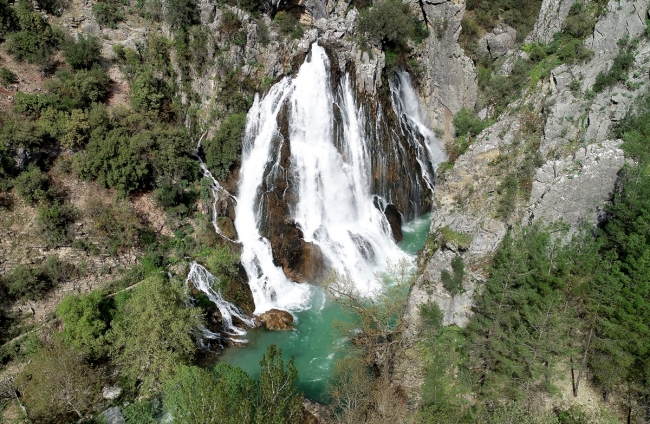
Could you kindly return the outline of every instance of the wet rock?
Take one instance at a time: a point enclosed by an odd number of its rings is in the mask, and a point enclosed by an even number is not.
[[[398,243],[403,240],[403,236],[401,228],[402,224],[402,219],[400,214],[397,208],[392,204],[390,204],[385,208],[384,213],[390,225],[392,233],[394,240]]]
[[[276,309],[272,309],[261,314],[260,319],[264,322],[266,329],[276,331],[291,330],[295,328],[292,325],[294,319],[292,315],[288,312],[281,310]]]
[[[231,240],[237,240],[238,237],[236,229],[233,222],[230,218],[221,216],[217,218],[217,224],[222,234],[226,237]]]

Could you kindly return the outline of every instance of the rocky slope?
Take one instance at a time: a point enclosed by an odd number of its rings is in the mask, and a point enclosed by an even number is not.
[[[501,241],[509,225],[519,221],[524,222],[563,220],[574,228],[583,221],[594,222],[603,203],[609,200],[615,185],[618,171],[625,161],[619,140],[607,139],[612,123],[622,118],[642,91],[638,87],[647,81],[647,67],[649,44],[644,36],[649,1],[610,1],[595,26],[594,35],[587,38],[584,44],[595,53],[588,63],[571,66],[563,65],[553,70],[550,77],[525,90],[521,98],[509,106],[494,124],[481,133],[474,144],[456,162],[454,167],[439,178],[436,190],[436,207],[431,228],[431,235],[437,235],[444,229],[471,237],[471,243],[462,250],[452,243],[443,244],[436,252],[425,251],[424,271],[411,292],[405,314],[405,345],[412,346],[416,343],[419,323],[418,305],[430,301],[437,303],[444,313],[444,325],[465,326],[471,314],[472,298],[485,270],[484,265]],[[537,159],[529,197],[519,201],[513,214],[505,221],[497,212],[499,201],[498,192],[505,173],[515,167],[521,167],[526,155],[533,153]],[[604,90],[595,96],[589,92],[599,72],[607,71],[620,50],[617,41],[625,37],[631,39],[641,37],[635,52],[634,70],[642,70],[629,77],[627,85],[620,83]],[[525,42],[548,42],[561,27],[573,1],[544,0],[542,4],[538,20]],[[397,368],[395,382],[417,398],[418,388],[422,383],[423,366],[416,366],[418,357],[413,349],[407,349]],[[460,254],[470,270],[464,281],[464,293],[451,297],[439,283],[441,270],[450,269],[450,260]],[[424,2],[425,7],[454,8],[459,7],[451,2]],[[505,62],[524,53],[521,49],[507,52]],[[464,58],[456,59],[456,69],[463,69]],[[438,63],[426,62],[428,69],[437,69]],[[454,24],[450,23],[447,32],[454,33]],[[448,56],[453,56],[458,48],[453,46]],[[509,165],[505,168],[498,165],[507,159]],[[471,81],[471,67],[465,79]],[[525,137],[532,132],[534,137]]]

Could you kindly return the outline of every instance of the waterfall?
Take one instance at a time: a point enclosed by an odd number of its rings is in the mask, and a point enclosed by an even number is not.
[[[380,106],[376,112],[376,124],[368,124],[369,112],[357,102],[352,83],[346,74],[336,84],[331,81],[329,60],[324,49],[315,43],[295,78],[286,77],[275,85],[262,99],[257,95],[247,118],[236,210],[235,226],[243,247],[242,263],[248,275],[257,314],[272,308],[298,310],[310,307],[312,286],[290,282],[275,256],[269,234],[273,234],[278,245],[293,247],[298,243],[310,252],[321,252],[324,265],[350,278],[362,293],[373,294],[382,289],[374,274],[385,268],[388,262],[407,257],[394,242],[389,222],[384,213],[386,205],[400,200],[397,193],[408,192],[409,198],[401,201],[418,214],[418,207],[432,190],[434,166],[445,157],[433,133],[427,129],[407,74],[400,74],[398,82],[391,83],[392,103],[401,128],[385,128]],[[400,175],[394,170],[409,168],[409,163],[419,164],[419,174]],[[393,182],[384,184],[378,176],[387,175],[393,170]],[[381,141],[385,147],[377,147],[384,134],[390,134],[390,142]],[[278,223],[287,228],[287,232],[278,234]],[[410,188],[403,191],[401,184]]]
[[[203,173],[203,176],[210,181],[210,190],[212,195],[213,201],[211,208],[211,222],[217,234],[231,242],[237,243],[233,240],[232,240],[224,235],[221,231],[217,223],[218,212],[217,211],[217,203],[219,200],[221,195],[232,199],[236,203],[236,198],[223,188],[208,169],[207,166],[201,157],[199,153],[203,139],[207,133],[207,130],[199,139],[195,152],[195,155],[199,162],[200,168]]]
[[[217,307],[221,313],[223,330],[226,335],[233,336],[231,339],[239,342],[246,342],[246,340],[236,338],[245,336],[246,331],[240,329],[233,324],[233,317],[237,318],[250,327],[254,327],[255,323],[253,319],[249,318],[234,305],[223,298],[219,290],[215,290],[214,285],[217,279],[206,268],[194,261],[191,265],[185,284],[192,282],[195,288],[205,294]],[[206,329],[202,329],[203,333],[208,336],[215,335]]]
[[[421,168],[423,176],[430,190],[433,190],[434,172],[438,165],[447,159],[441,143],[430,128],[425,114],[422,110],[420,101],[415,91],[409,74],[400,70],[395,78],[389,82],[393,109],[401,123],[400,128],[403,135],[412,142],[416,152],[416,158]],[[422,143],[417,142],[421,139]]]

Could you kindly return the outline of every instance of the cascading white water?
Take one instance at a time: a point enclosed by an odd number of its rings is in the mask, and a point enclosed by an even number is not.
[[[422,110],[420,102],[414,88],[409,74],[401,70],[397,75],[397,79],[389,82],[392,98],[391,98],[394,111],[402,124],[401,128],[409,140],[417,140],[419,136],[423,138],[423,146],[417,142],[413,143],[416,149],[416,158],[422,170],[424,180],[429,184],[429,189],[433,191],[434,172],[438,165],[447,159],[441,143],[430,128],[425,114]]]
[[[195,155],[199,161],[200,169],[202,170],[204,177],[210,181],[210,189],[213,200],[211,207],[211,222],[217,234],[230,241],[235,242],[223,234],[217,223],[217,203],[222,196],[230,197],[236,204],[236,198],[223,188],[208,169],[207,166],[201,157],[199,153],[203,139],[207,133],[207,130],[200,138],[197,144]]]
[[[219,291],[214,291],[214,285],[217,279],[207,269],[196,262],[192,262],[185,284],[192,282],[195,288],[205,294],[217,307],[221,314],[223,331],[225,335],[233,336],[231,339],[241,342],[247,342],[242,339],[237,339],[237,337],[245,336],[247,332],[233,325],[233,317],[237,318],[250,327],[254,327],[254,323],[253,319],[249,318],[234,305],[224,299]],[[206,329],[203,332],[207,331],[211,334],[215,334]]]
[[[259,234],[264,211],[263,193],[258,192],[264,183],[272,184],[271,179],[281,175],[292,180],[295,185],[297,202],[291,216],[304,235],[304,240],[318,245],[330,267],[351,278],[361,292],[371,294],[381,287],[375,278],[375,272],[384,269],[389,260],[395,261],[407,256],[397,246],[392,237],[389,223],[383,213],[373,203],[374,197],[370,190],[371,163],[363,111],[356,103],[351,83],[346,75],[335,92],[329,81],[329,60],[324,49],[315,43],[307,59],[294,79],[288,77],[277,83],[263,99],[256,98],[247,120],[235,223],[243,247],[242,262],[248,274],[257,314],[272,308],[299,310],[309,306],[311,286],[290,282],[280,267],[274,265],[270,242]],[[335,146],[334,125],[334,104],[339,109],[343,136],[339,147]],[[282,169],[279,152],[284,142],[290,142],[290,170]],[[287,103],[288,141],[282,138],[278,122],[278,116]]]

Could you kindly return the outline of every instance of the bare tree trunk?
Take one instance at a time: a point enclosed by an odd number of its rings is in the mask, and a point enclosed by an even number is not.
[[[578,391],[581,378],[584,370],[586,366],[586,361],[587,359],[591,341],[593,334],[593,327],[592,327],[589,334],[583,356],[578,373],[577,380],[576,378],[575,383],[573,386],[573,393],[574,397],[578,397]],[[572,368],[572,379],[573,377],[573,366]]]

